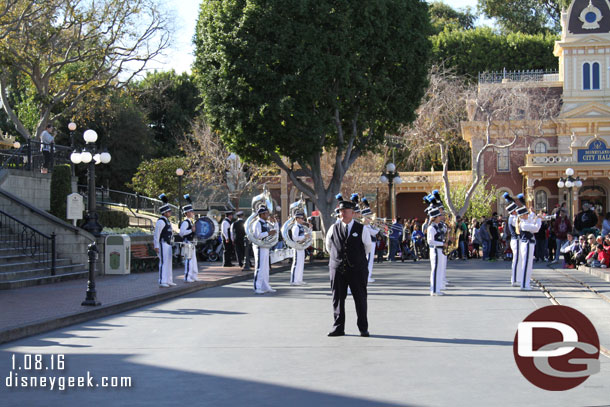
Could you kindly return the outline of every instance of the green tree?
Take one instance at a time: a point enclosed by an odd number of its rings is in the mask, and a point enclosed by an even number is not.
[[[112,157],[111,163],[104,165],[100,165],[96,167],[97,184],[123,191],[131,180],[141,162],[153,156],[153,138],[145,113],[130,93],[123,90],[107,90],[101,94],[91,95],[91,99],[85,99],[87,107],[71,118],[76,123],[78,128],[74,135],[76,148],[84,147],[82,133],[87,129],[94,129],[98,134],[97,145],[102,148],[107,148]],[[60,131],[56,138],[57,144],[70,145],[69,133],[67,129],[67,122],[63,121],[58,127]],[[86,166],[76,166],[79,178],[84,182],[86,175]]]
[[[0,99],[4,111],[19,134],[27,139],[37,136],[49,121],[54,121],[69,114],[86,95],[109,87],[119,87],[127,83],[145,68],[146,64],[168,45],[169,34],[165,17],[160,13],[154,0],[102,0],[95,2],[80,0],[11,0],[13,7],[4,13],[0,6]],[[25,87],[33,94],[24,94],[25,105],[15,104],[11,94],[16,91],[15,84],[21,81],[25,82]],[[24,113],[24,109],[30,111],[33,105],[36,116],[36,121]]]
[[[456,10],[442,1],[433,1],[429,7],[430,19],[435,32],[438,33],[442,31],[446,28],[453,29],[473,29],[476,18],[476,16],[470,7]]]
[[[184,191],[188,190],[188,186],[190,182],[188,176],[189,172],[188,161],[185,157],[176,156],[157,159],[148,160],[141,163],[129,186],[135,191],[143,195],[155,198],[164,192],[169,200],[174,203],[178,203],[178,182],[176,172],[177,168],[182,168],[185,172],[185,178],[182,186]]]
[[[286,172],[293,183],[315,202],[322,214],[324,227],[328,228],[332,221],[330,214],[334,205],[334,196],[340,189],[344,175],[356,159],[382,142],[385,132],[395,132],[400,124],[411,122],[425,88],[430,46],[428,39],[431,30],[426,2],[416,0],[372,0],[365,2],[318,0],[235,0],[231,1],[212,0],[202,3],[195,39],[196,49],[195,73],[203,96],[204,112],[212,129],[219,131],[229,149],[248,161],[275,163]],[[332,178],[325,184],[320,163],[322,153],[333,150],[334,154]],[[313,188],[302,179],[312,179]]]
[[[146,112],[153,135],[155,152],[155,156],[161,157],[179,154],[179,150],[177,141],[191,132],[191,124],[197,115],[197,109],[201,102],[198,90],[191,75],[184,73],[178,75],[173,71],[150,73],[133,87],[139,104]]]
[[[470,187],[470,183],[457,183],[452,185],[450,191],[451,202],[457,207],[466,209],[462,217],[467,217],[470,219],[490,216],[493,211],[493,206],[496,202],[497,198],[496,187],[489,184],[489,179],[484,176],[475,189],[470,199],[466,202],[465,198]],[[444,205],[447,205],[447,200],[445,196],[440,196],[443,200]]]
[[[478,0],[478,7],[479,11],[489,18],[495,18],[497,22],[504,32],[519,32],[527,34],[553,33],[557,34],[561,32],[560,20],[562,7],[568,7],[571,1],[569,0],[515,0],[511,1],[501,0]]]
[[[557,69],[558,61],[553,54],[554,43],[559,38],[555,35],[545,34],[530,35],[518,33],[513,33],[506,35],[495,33],[491,28],[481,27],[471,30],[462,30],[452,31],[446,30],[431,38],[435,63],[453,69],[457,75],[465,75],[475,78],[482,72],[509,70]]]

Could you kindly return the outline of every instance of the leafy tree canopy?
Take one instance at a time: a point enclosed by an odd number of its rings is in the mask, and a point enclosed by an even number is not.
[[[432,37],[434,57],[435,63],[451,68],[459,75],[466,75],[476,80],[479,72],[500,71],[504,68],[511,70],[558,69],[558,60],[553,54],[554,43],[559,37],[549,34],[539,34],[533,35],[517,33],[512,33],[505,35],[496,33],[490,27],[480,27],[472,30],[444,31]]]
[[[477,17],[472,11],[473,10],[469,7],[457,10],[442,1],[434,1],[430,4],[429,12],[432,25],[436,33],[443,31],[446,27],[450,29],[466,29],[466,30],[474,28],[474,24]]]
[[[155,154],[158,157],[171,156],[179,153],[177,140],[182,138],[191,131],[191,123],[195,119],[198,107],[201,102],[198,90],[191,75],[187,73],[177,74],[173,71],[150,73],[133,87],[139,105],[146,111],[150,127],[153,133]]]
[[[181,168],[185,171],[186,176],[183,182],[183,191],[187,191],[189,182],[188,177],[189,172],[188,161],[185,157],[175,156],[156,159],[148,160],[141,163],[129,186],[135,191],[143,195],[155,198],[159,196],[161,193],[165,193],[171,203],[177,204],[179,196],[176,169]]]
[[[273,161],[288,173],[293,183],[314,200],[322,212],[329,213],[334,194],[338,192],[345,173],[361,153],[375,148],[383,139],[385,132],[395,131],[401,123],[408,123],[415,118],[415,110],[424,91],[430,45],[428,39],[431,30],[426,2],[418,0],[372,0],[365,2],[318,0],[235,0],[231,1],[212,0],[202,3],[195,39],[196,49],[195,71],[203,97],[204,111],[212,128],[220,131],[229,149],[246,159],[261,162]],[[320,172],[320,157],[324,150],[334,148],[336,153],[333,176],[327,188]],[[313,179],[314,189],[300,181],[294,171],[299,166],[300,173]]]
[[[520,32],[526,34],[543,34],[552,33],[557,34],[561,32],[560,20],[562,7],[568,7],[571,0],[515,0],[511,1],[501,0],[478,0],[478,7],[479,11],[489,18],[495,18],[500,27],[506,33],[513,32]]]

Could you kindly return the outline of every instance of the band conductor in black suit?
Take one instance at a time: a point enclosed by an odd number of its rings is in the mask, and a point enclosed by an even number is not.
[[[357,317],[357,324],[361,336],[368,337],[367,302],[367,288],[368,264],[366,255],[370,250],[372,244],[369,233],[365,233],[363,225],[353,219],[355,204],[349,201],[341,201],[339,205],[339,220],[330,227],[326,237],[326,248],[330,256],[329,267],[334,315],[333,329],[327,336],[343,336],[345,332],[345,302],[348,286],[351,290],[355,302]]]

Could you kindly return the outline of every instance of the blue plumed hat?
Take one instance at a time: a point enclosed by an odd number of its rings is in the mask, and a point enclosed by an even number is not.
[[[159,213],[162,214],[163,214],[171,210],[170,203],[169,205],[169,200],[165,194],[166,193],[161,193],[163,194],[159,195],[159,199],[163,202],[163,204],[159,209]]]

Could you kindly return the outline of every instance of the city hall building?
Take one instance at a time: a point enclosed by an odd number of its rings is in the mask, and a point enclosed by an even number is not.
[[[556,111],[534,130],[520,134],[515,144],[508,148],[499,149],[491,148],[482,156],[484,173],[497,188],[497,212],[504,213],[504,201],[501,197],[505,191],[514,196],[523,192],[536,209],[551,208],[563,203],[576,214],[585,202],[593,204],[600,216],[610,210],[609,194],[610,188],[610,2],[606,0],[575,0],[562,15],[562,34],[553,51],[558,60],[559,70],[555,73],[509,72],[480,76],[479,89],[491,86],[509,88],[517,82],[533,91],[539,88],[549,98],[557,98]],[[424,207],[421,201],[425,193],[442,184],[441,173],[402,173],[403,183],[396,187],[397,213],[403,217],[422,217]],[[473,161],[485,142],[484,132],[485,123],[477,120],[476,116],[462,124],[462,137],[471,144]],[[450,172],[451,182],[471,182],[471,172]],[[573,178],[579,177],[580,182],[558,183],[570,168],[574,171]],[[497,140],[499,144],[505,144],[507,140]]]

